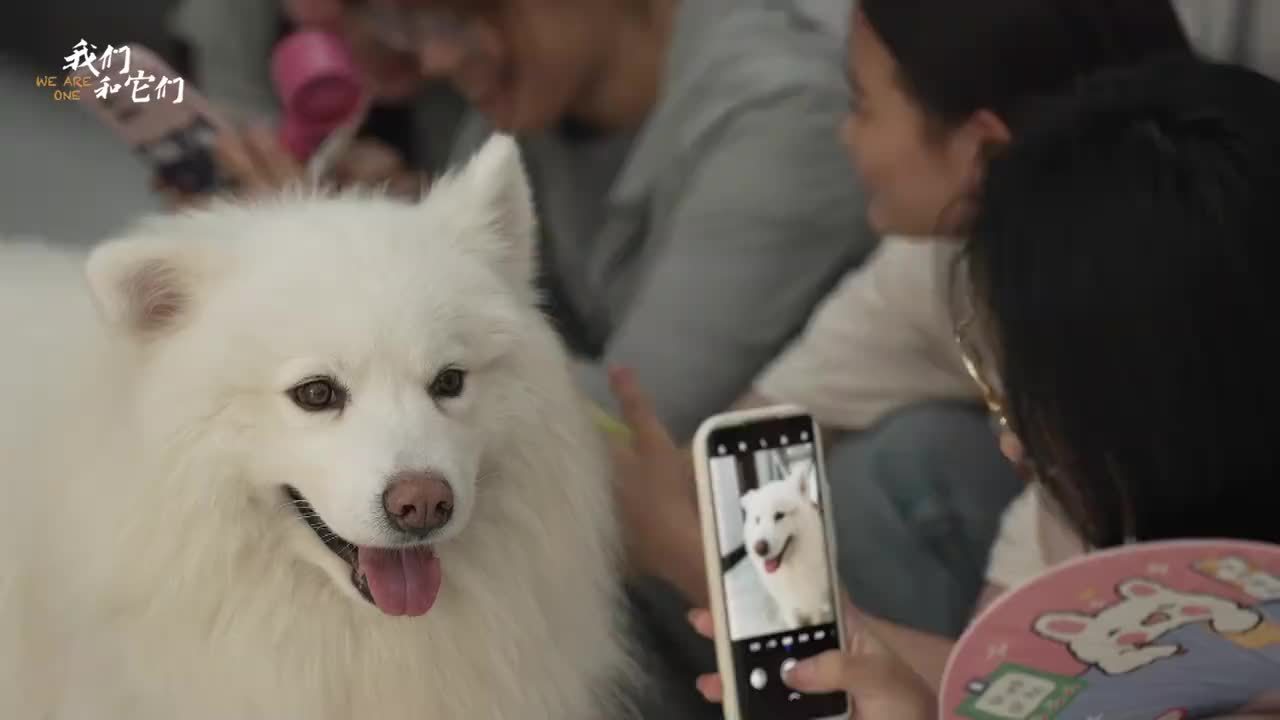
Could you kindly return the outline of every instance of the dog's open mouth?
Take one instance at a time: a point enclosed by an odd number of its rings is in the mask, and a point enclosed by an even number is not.
[[[784,557],[789,549],[794,536],[788,536],[782,547],[776,555],[764,561],[764,568],[766,572],[770,574],[774,573],[781,567]]]
[[[420,616],[429,611],[435,601],[442,583],[442,574],[439,560],[429,546],[419,545],[392,548],[360,546],[346,540],[331,529],[306,498],[293,486],[285,486],[285,491],[296,511],[325,546],[351,568],[350,579],[357,592],[366,600],[388,615],[397,616]]]

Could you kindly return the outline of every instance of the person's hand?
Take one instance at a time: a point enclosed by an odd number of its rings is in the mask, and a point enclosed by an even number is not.
[[[222,171],[232,179],[239,192],[248,196],[267,194],[302,181],[305,169],[286,149],[272,130],[264,126],[254,126],[241,133],[230,131],[220,133],[217,139],[215,158]]]
[[[265,127],[253,127],[242,132],[226,131],[219,135],[215,149],[215,160],[222,174],[231,179],[237,195],[250,197],[274,192],[303,180],[304,167],[288,153],[272,130]],[[385,184],[390,194],[413,198],[424,188],[421,176],[410,171],[394,148],[375,140],[362,138],[354,141],[337,160],[324,181],[336,187],[363,185],[377,186]],[[207,197],[184,194],[166,186],[157,179],[152,186],[169,200],[171,205],[178,207],[197,205],[207,201]]]
[[[848,693],[851,709],[851,717],[860,720],[932,720],[937,717],[936,698],[922,679],[872,634],[846,596],[843,603],[849,637],[848,647],[844,650],[832,650],[797,663],[782,679],[787,685],[805,694],[822,694],[842,691]],[[702,695],[711,702],[722,702],[723,687],[718,673],[698,677],[697,686]],[[713,618],[708,610],[700,609],[690,612],[689,620],[697,632],[707,638],[714,638]]]
[[[1007,430],[1001,432],[999,436],[999,444],[1002,454],[1012,463],[1016,466],[1022,466],[1026,461],[1024,449],[1018,437],[1013,433]]]
[[[656,414],[648,396],[638,385],[631,371],[616,369],[609,372],[612,390],[620,405],[624,421],[630,431],[630,439],[613,441],[613,452],[621,512],[627,539],[628,556],[634,571],[669,581],[693,600],[701,600],[705,594],[705,579],[693,463],[689,452],[678,447]]]
[[[1018,477],[1027,483],[1035,479],[1035,469],[1026,454],[1025,449],[1017,435],[1010,431],[1004,430],[999,433],[999,445],[1001,452],[1012,465]]]

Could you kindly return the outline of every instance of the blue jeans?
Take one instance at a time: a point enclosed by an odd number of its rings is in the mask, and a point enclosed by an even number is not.
[[[969,404],[929,403],[906,408],[887,417],[864,432],[838,439],[827,450],[826,456],[841,578],[858,606],[869,613],[906,626],[953,637],[958,636],[970,618],[984,582],[985,564],[1004,509],[1023,487],[1000,452],[985,412]],[[635,630],[654,674],[642,708],[645,718],[716,718],[719,710],[700,702],[693,690],[693,677],[716,666],[711,644],[690,633],[684,617],[687,605],[667,587],[653,581],[631,587]]]
[[[985,567],[1003,510],[1024,487],[1002,454],[985,413],[965,404],[937,403],[906,408],[888,417],[867,432],[834,444],[827,454],[841,578],[856,604],[868,613],[910,627],[952,637],[959,636],[971,618],[985,580]]]

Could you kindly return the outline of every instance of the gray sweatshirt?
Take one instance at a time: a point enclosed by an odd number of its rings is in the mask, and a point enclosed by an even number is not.
[[[703,418],[728,407],[796,333],[837,280],[873,248],[876,239],[864,222],[864,199],[835,133],[848,105],[842,39],[802,19],[789,4],[767,0],[687,0],[681,4],[659,104],[638,133],[571,140],[556,132],[521,137],[543,227],[542,250],[551,314],[580,358],[579,377],[590,398],[609,411],[615,410],[605,378],[608,365],[629,366],[654,397],[657,411],[679,441],[688,439]],[[489,132],[481,117],[471,117],[460,134],[455,162],[466,158]]]

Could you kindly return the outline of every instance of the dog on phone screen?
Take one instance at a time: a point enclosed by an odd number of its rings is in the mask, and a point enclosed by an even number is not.
[[[571,381],[566,354],[540,311],[533,284],[535,227],[530,192],[514,140],[496,135],[465,167],[443,178],[415,205],[371,194],[291,194],[246,205],[223,204],[148,221],[85,254],[31,243],[0,243],[0,391],[1,537],[9,558],[0,567],[0,717],[16,720],[166,720],[403,718],[589,720],[618,716],[618,681],[632,672],[619,624],[618,542],[604,448]]]
[[[811,484],[816,482],[812,463],[794,463],[782,479],[765,484],[744,494],[740,500],[745,516],[744,538],[748,554],[762,582],[789,628],[834,622],[828,564],[825,553],[826,539],[820,511],[811,498]]]

